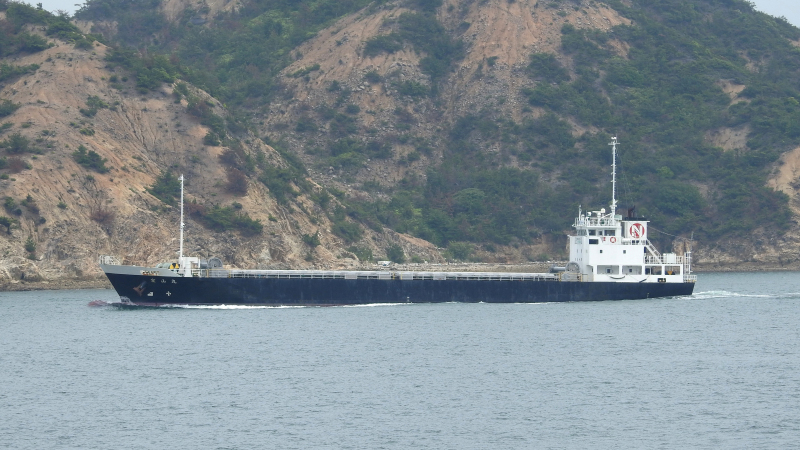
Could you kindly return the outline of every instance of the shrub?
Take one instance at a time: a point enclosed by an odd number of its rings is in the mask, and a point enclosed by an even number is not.
[[[33,239],[31,235],[30,234],[24,244],[24,247],[26,251],[30,253],[34,253],[36,251],[37,245],[35,241]]]
[[[289,169],[270,166],[266,166],[262,174],[259,179],[262,183],[266,185],[272,195],[278,203],[285,204],[289,201],[289,196],[294,197],[298,194],[292,186],[293,181],[295,180],[295,174]]]
[[[332,219],[333,223],[331,230],[333,233],[342,238],[347,242],[351,243],[361,239],[363,233],[359,225],[355,223],[349,222],[346,219],[346,214],[344,208],[338,207],[334,212]]]
[[[176,202],[176,198],[180,197],[180,180],[169,170],[164,172],[157,178],[152,186],[146,189],[149,193],[168,205],[174,205]]]
[[[73,159],[79,164],[88,169],[93,170],[99,173],[106,173],[110,170],[105,165],[106,159],[101,157],[99,154],[92,150],[88,150],[84,145],[79,145],[78,149],[74,152],[72,154]]]
[[[17,36],[18,51],[24,52],[35,53],[50,48],[50,43],[44,38],[38,35],[22,32]]]
[[[30,194],[28,194],[25,199],[20,202],[20,205],[25,206],[28,210],[34,214],[38,215],[40,213],[40,209],[33,198]]]
[[[34,64],[27,66],[16,66],[5,63],[0,63],[0,81],[5,81],[11,78],[36,71],[39,67],[38,65]]]
[[[463,242],[451,242],[448,246],[447,251],[452,258],[456,260],[463,261],[467,261],[473,252],[473,247],[469,243]]]
[[[221,143],[219,138],[217,134],[211,131],[208,131],[204,137],[203,140],[204,145],[211,146],[219,146]]]
[[[403,264],[406,261],[405,254],[401,246],[397,244],[391,244],[387,249],[387,259],[394,262]]]
[[[25,161],[18,157],[12,157],[8,159],[7,167],[10,173],[15,174],[20,172],[29,168],[29,164],[25,162]]]
[[[365,248],[354,246],[349,246],[346,250],[351,253],[355,255],[360,261],[374,261],[373,251],[369,248]]]
[[[321,243],[319,237],[319,233],[318,231],[313,235],[303,234],[302,237],[303,242],[307,245],[313,248],[317,246],[321,245]]]
[[[239,167],[239,156],[235,150],[231,148],[227,148],[217,157],[223,165],[230,167]]]
[[[393,148],[391,144],[387,142],[375,140],[368,142],[364,149],[366,154],[373,158],[382,159],[390,159],[394,155]]]
[[[241,171],[232,167],[228,167],[226,170],[227,181],[226,188],[229,193],[239,196],[245,196],[248,191],[248,181],[246,175]]]
[[[313,132],[317,130],[318,128],[316,124],[312,118],[306,115],[304,115],[299,118],[295,128],[296,132],[302,133],[310,131]]]
[[[382,81],[382,77],[379,75],[377,71],[373,70],[373,71],[368,72],[364,75],[364,79],[369,82],[372,83],[378,83]]]
[[[2,226],[6,227],[7,234],[11,235],[11,227],[17,222],[15,219],[5,216],[0,216],[0,226]]]
[[[70,22],[68,16],[57,16],[48,20],[48,26],[46,31],[46,35],[53,36],[66,41],[83,38],[79,28],[77,26]]]
[[[530,58],[531,61],[527,68],[528,73],[534,78],[549,82],[559,83],[570,80],[569,74],[558,61],[553,54],[547,53],[533,53]]]
[[[133,49],[120,46],[109,51],[106,56],[106,60],[110,63],[114,64],[118,64],[136,73],[137,88],[145,92],[155,89],[165,82],[170,83],[174,82],[176,76],[179,70],[170,60],[166,55],[156,55],[143,57],[139,57]]]
[[[13,133],[5,140],[0,142],[0,147],[4,147],[9,154],[21,154],[31,150],[30,146],[30,142],[27,137],[23,136],[19,133]]]
[[[81,37],[74,40],[74,48],[81,50],[90,50],[94,48],[94,39],[89,38],[85,37]]]
[[[330,124],[330,131],[331,135],[339,137],[355,134],[358,130],[355,118],[340,113],[336,113],[333,118]]]
[[[329,205],[331,200],[331,196],[326,190],[322,190],[321,192],[313,194],[312,198],[321,208],[326,209]]]
[[[79,110],[81,114],[87,117],[94,117],[98,111],[98,110],[107,108],[110,106],[103,101],[97,96],[89,96],[86,101],[87,109],[82,108]]]
[[[415,81],[407,80],[396,85],[399,94],[414,97],[419,97],[426,96],[430,93],[430,89],[425,85]]]
[[[209,104],[199,99],[193,98],[189,103],[186,110],[192,115],[199,118],[201,124],[209,127],[218,137],[223,138],[226,136],[225,125],[225,120],[221,117],[215,114]]]
[[[295,78],[299,78],[309,74],[313,71],[317,71],[321,68],[319,64],[314,64],[313,66],[307,67],[302,68],[288,75],[290,77]]]
[[[259,220],[254,220],[247,213],[237,211],[237,209],[231,206],[224,207],[216,206],[209,208],[192,208],[192,215],[197,218],[206,227],[215,231],[221,232],[229,230],[237,230],[243,235],[249,236],[259,234],[263,231],[263,226]]]
[[[90,217],[94,221],[105,226],[110,226],[115,221],[116,217],[115,212],[111,209],[103,207],[100,207],[95,209],[91,212]]]
[[[174,87],[174,92],[175,92],[185,97],[188,97],[190,93],[189,92],[188,85],[184,82],[180,82],[176,83]]]
[[[4,98],[0,103],[0,117],[5,117],[15,112],[21,105],[21,104],[14,103],[10,100]]]
[[[364,47],[363,54],[368,57],[372,57],[384,52],[389,53],[393,53],[402,49],[402,39],[397,33],[392,33],[392,34],[376,36],[366,41]]]
[[[363,232],[361,228],[358,224],[341,220],[333,223],[331,230],[333,233],[342,238],[349,243],[355,242],[361,239]]]

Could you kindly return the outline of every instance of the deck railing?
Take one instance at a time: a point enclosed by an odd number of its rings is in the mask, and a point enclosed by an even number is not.
[[[290,279],[344,279],[415,280],[483,280],[506,281],[558,281],[560,277],[556,274],[542,273],[460,272],[400,272],[378,271],[317,271],[295,270],[240,270],[218,269],[192,269],[190,275],[194,277],[223,278],[257,278]]]
[[[645,255],[645,265],[662,265],[660,264],[668,265],[684,265],[684,257],[676,255],[670,256],[662,255],[661,257],[657,257],[649,255]]]

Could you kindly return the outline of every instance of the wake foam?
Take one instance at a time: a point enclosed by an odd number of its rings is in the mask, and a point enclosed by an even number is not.
[[[690,296],[680,297],[678,298],[699,299],[732,298],[796,298],[800,297],[800,292],[766,294],[740,293],[722,290],[713,290],[709,291],[697,292]]]

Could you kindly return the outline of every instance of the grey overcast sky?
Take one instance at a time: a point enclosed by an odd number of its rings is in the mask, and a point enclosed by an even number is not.
[[[764,12],[774,16],[785,16],[789,22],[800,28],[800,2],[797,0],[755,0],[756,8]],[[72,0],[40,0],[44,8],[49,11],[54,12],[58,10],[63,10],[72,14],[83,2]],[[34,5],[40,2],[36,0],[27,0],[26,2]]]

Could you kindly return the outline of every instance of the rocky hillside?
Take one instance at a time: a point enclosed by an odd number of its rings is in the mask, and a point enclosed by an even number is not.
[[[185,174],[187,196],[186,245],[188,254],[220,256],[227,264],[247,268],[286,267],[342,268],[389,256],[416,262],[467,259],[488,262],[521,262],[564,257],[564,236],[577,204],[598,208],[608,202],[606,138],[619,132],[628,148],[628,205],[641,203],[648,215],[665,222],[659,244],[677,248],[696,231],[695,258],[703,267],[797,268],[800,239],[797,171],[800,145],[789,126],[779,133],[756,121],[755,113],[772,111],[762,75],[772,70],[769,54],[734,49],[714,58],[718,67],[685,93],[673,87],[672,95],[720,116],[692,131],[700,140],[669,140],[640,121],[636,96],[651,89],[642,58],[648,44],[639,33],[670,21],[669,11],[638,7],[638,2],[504,0],[382,1],[339,13],[270,65],[280,69],[263,90],[235,98],[221,78],[208,81],[227,62],[242,57],[208,50],[206,74],[194,70],[180,30],[208,37],[226,26],[234,33],[259,25],[286,34],[298,16],[277,17],[275,13],[248,16],[248,3],[167,0],[148,12],[164,22],[140,37],[124,17],[102,16],[90,1],[75,21],[83,32],[103,33],[105,37],[86,46],[55,35],[35,20],[18,29],[47,43],[32,51],[9,52],[2,61],[7,67],[30,68],[3,78],[0,100],[7,107],[0,126],[4,160],[0,182],[7,226],[0,228],[0,282],[8,286],[32,281],[53,286],[98,279],[97,256],[110,253],[135,264],[153,264],[176,256],[178,220],[173,176]],[[729,186],[717,168],[694,166],[716,160],[733,175],[766,144],[781,150],[751,163],[755,184]],[[667,209],[647,202],[667,191],[692,207]],[[797,30],[778,22],[774,37],[798,47]],[[160,82],[143,83],[142,72],[169,66]],[[697,33],[696,60],[721,49],[705,43]],[[728,20],[729,11],[717,5],[705,12],[707,20]],[[765,217],[763,223],[737,225],[731,217],[747,215]],[[676,42],[674,60],[684,64],[690,43]],[[654,121],[680,130],[672,109]],[[668,155],[682,146],[693,150],[673,166]],[[757,20],[773,20],[751,11],[739,12]],[[779,107],[793,115],[796,107],[788,100]],[[762,214],[787,208],[787,218]],[[141,51],[124,53],[125,45],[136,45]],[[769,187],[788,194],[788,200],[773,193]],[[114,39],[126,32],[124,44]]]
[[[581,78],[583,60],[564,49],[565,25],[586,33],[610,33],[603,46],[614,60],[631,60],[631,44],[623,39],[624,34],[613,30],[637,25],[635,21],[603,2],[541,2],[534,0],[509,2],[497,0],[481,2],[449,1],[436,10],[436,17],[450,35],[464,42],[464,55],[454,63],[439,85],[421,68],[426,53],[407,43],[394,51],[370,52],[370,45],[397,30],[403,14],[416,14],[406,3],[385,3],[381,9],[344,18],[297,48],[298,59],[282,71],[282,82],[293,95],[288,101],[276,101],[263,119],[266,125],[261,132],[280,134],[314,171],[312,175],[324,185],[340,187],[355,196],[378,198],[413,176],[425,177],[430,167],[443,163],[447,149],[448,134],[459,120],[479,112],[491,118],[522,123],[553,111],[550,107],[530,101],[529,92],[543,81],[530,76],[531,54],[552,54],[573,80]],[[766,222],[752,227],[743,234],[727,234],[696,243],[699,266],[717,269],[732,266],[752,268],[797,266],[798,237],[797,162],[800,149],[794,145],[783,146],[786,151],[764,174],[761,183],[787,194],[794,219],[780,230]],[[331,108],[341,104],[356,105],[351,115],[368,141],[392,143],[392,158],[370,158],[357,167],[331,166],[324,148],[334,148],[342,134],[335,117],[326,127]],[[706,146],[722,149],[726,154],[749,152],[748,141],[755,134],[749,122],[710,127],[702,136]],[[494,159],[504,159],[505,166],[530,167],[519,155],[505,153],[503,139],[495,136],[473,136],[470,142]],[[582,148],[581,138],[601,135],[603,140],[612,132],[574,115],[559,113]],[[712,80],[721,95],[729,96],[728,107],[753,101],[742,94],[748,85],[721,76]],[[402,92],[404,83],[414,83],[428,89],[439,88],[437,95],[419,96]],[[714,201],[714,181],[685,181],[698,187],[708,203]],[[659,241],[680,248],[691,233],[685,229],[680,237],[665,232]],[[554,187],[563,183],[558,168],[540,173]],[[542,236],[538,252],[560,254],[556,244]],[[507,246],[481,257],[486,259],[514,253]],[[756,73],[768,64],[746,61],[747,70]],[[428,153],[417,151],[421,140],[431,146]],[[786,39],[787,44],[798,47],[798,40]],[[599,187],[605,193],[598,198],[606,202],[607,188]],[[531,251],[515,257],[532,257]]]
[[[108,47],[98,43],[90,50],[76,50],[73,45],[53,40],[54,46],[41,52],[4,61],[18,66],[39,65],[33,74],[21,76],[3,87],[0,97],[20,105],[16,111],[4,118],[6,139],[13,135],[22,137],[30,148],[18,156],[8,156],[7,176],[0,180],[0,188],[6,203],[4,214],[15,221],[0,237],[3,254],[0,276],[3,283],[46,281],[45,286],[74,285],[73,279],[96,280],[100,274],[96,263],[100,254],[117,255],[129,263],[153,264],[176,257],[179,216],[175,205],[169,205],[147,192],[164,170],[171,169],[186,176],[187,203],[228,206],[232,204],[263,224],[263,231],[254,236],[208,230],[190,216],[186,222],[186,252],[197,255],[217,255],[230,265],[248,268],[292,267],[349,267],[358,262],[355,256],[345,251],[343,241],[330,232],[330,223],[312,202],[299,198],[292,208],[278,205],[263,183],[248,183],[246,195],[231,194],[226,186],[226,170],[219,158],[226,148],[202,144],[208,128],[187,112],[187,101],[176,102],[172,87],[166,84],[154,92],[138,93],[124,71],[110,70],[104,59]],[[410,253],[434,262],[441,259],[431,244],[388,231],[370,240],[377,255],[394,242]],[[80,146],[99,155],[108,171],[102,174],[78,163],[73,155]],[[248,154],[262,154],[268,160],[282,160],[275,150],[254,136],[242,141]],[[91,117],[81,113],[90,98],[99,99],[103,105]],[[318,234],[320,245],[308,246],[302,237]],[[217,108],[221,106],[202,92],[196,92]]]
[[[581,28],[604,30],[631,22],[602,3],[587,2],[583,9],[540,7],[536,0],[510,2],[498,0],[481,2],[446,2],[437,12],[437,19],[451,32],[461,36],[465,45],[464,55],[452,68],[435,97],[402,93],[403,83],[417,83],[427,89],[432,87],[431,76],[422,72],[420,62],[426,55],[408,45],[392,53],[367,54],[364,50],[371,40],[390,33],[396,27],[392,22],[404,14],[414,13],[402,3],[389,3],[371,14],[348,16],[297,48],[298,59],[282,72],[282,83],[294,94],[288,102],[275,102],[264,116],[264,134],[288,129],[296,132],[282,134],[310,167],[318,166],[318,155],[308,152],[309,145],[323,147],[331,136],[337,137],[336,129],[322,127],[318,133],[298,132],[296,124],[305,118],[313,121],[320,111],[342,102],[344,91],[347,103],[358,106],[359,112],[352,114],[360,127],[376,139],[392,141],[394,157],[389,165],[385,159],[372,159],[352,175],[357,181],[372,180],[391,187],[410,173],[424,175],[426,168],[443,158],[442,136],[459,118],[492,108],[495,114],[507,116],[519,122],[527,115],[536,117],[545,113],[540,107],[531,112],[522,90],[537,84],[525,74],[532,53],[558,53],[561,43],[561,27],[566,23],[574,23]],[[419,153],[419,160],[400,165],[416,147],[415,142],[398,142],[397,136],[405,133],[426,139],[432,144],[430,154]],[[336,177],[324,170],[314,176],[328,183],[336,183]],[[295,75],[310,67],[318,68],[301,77]],[[620,52],[625,52],[623,43],[611,43]],[[579,124],[573,124],[575,135],[583,134]],[[573,61],[565,57],[563,62],[569,66]]]

